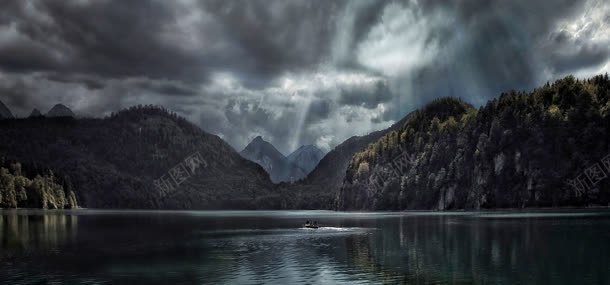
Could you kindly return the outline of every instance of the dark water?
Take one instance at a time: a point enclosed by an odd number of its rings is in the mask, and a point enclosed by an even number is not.
[[[253,284],[270,283],[281,284],[318,283],[461,284],[610,284],[610,212],[605,210],[571,211],[444,213],[411,212],[407,213],[339,213],[320,211],[237,212],[98,211],[90,210],[66,211],[0,210],[0,284],[199,284],[206,283]],[[299,228],[306,219],[315,220],[327,227],[315,230]]]

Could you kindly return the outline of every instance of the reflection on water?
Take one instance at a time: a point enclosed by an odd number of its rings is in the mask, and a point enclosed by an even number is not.
[[[2,245],[3,255],[12,254],[22,254],[32,252],[47,251],[55,249],[69,239],[74,239],[77,232],[78,216],[66,214],[60,211],[52,212],[34,211],[30,214],[15,210],[4,210],[0,216],[0,236]]]
[[[89,283],[122,283],[133,282],[149,284],[254,283],[345,283],[428,284],[432,283],[483,284],[610,284],[610,211],[598,211],[511,213],[496,212],[482,213],[340,213],[317,211],[217,212],[95,211],[44,211],[0,211],[0,284]],[[315,230],[301,228],[303,221],[314,219],[325,227]]]

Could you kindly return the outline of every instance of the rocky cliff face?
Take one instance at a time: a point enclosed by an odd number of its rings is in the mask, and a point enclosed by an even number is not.
[[[313,145],[305,145],[300,147],[292,153],[287,157],[288,161],[289,161],[303,170],[307,174],[311,172],[318,164],[324,156],[324,152],[320,150],[320,149]]]
[[[289,182],[298,180],[302,178],[306,175],[305,172],[296,165],[291,162],[270,143],[262,139],[262,137],[258,136],[240,152],[241,156],[262,166],[269,174],[272,181],[276,183],[283,182]]]
[[[353,157],[347,170],[346,177],[336,200],[336,207],[341,210],[464,209],[608,205],[610,198],[610,156],[609,132],[610,124],[610,82],[607,76],[600,76],[584,81],[579,81],[569,77],[537,89],[529,94],[512,92],[492,101],[477,111],[454,99],[442,99],[422,109],[400,129],[389,133],[363,151]]]
[[[262,168],[254,163],[244,159],[219,137],[207,133],[183,119],[160,108],[147,106],[132,108],[103,119],[45,118],[40,119],[6,120],[0,122],[0,154],[28,165],[45,165],[70,179],[78,196],[79,203],[82,207],[97,208],[223,209],[276,208],[277,195],[271,182]]]

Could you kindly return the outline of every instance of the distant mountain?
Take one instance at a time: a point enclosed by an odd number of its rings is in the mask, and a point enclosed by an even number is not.
[[[265,170],[278,182],[304,175],[304,171],[260,137],[256,138],[239,154],[223,141],[164,109],[150,106],[130,108],[103,119],[47,118],[0,121],[0,157],[39,169],[43,164],[72,182],[78,203],[84,207],[103,208],[224,209],[261,209],[280,208],[358,210],[390,210],[423,209],[431,210],[578,206],[607,206],[610,201],[610,81],[607,75],[584,80],[567,77],[529,92],[509,92],[477,109],[455,97],[438,99],[410,114],[387,129],[348,139],[324,156],[310,174],[295,183],[273,184]],[[2,187],[8,205],[27,201],[20,191],[7,191]],[[44,190],[44,178],[36,179],[33,172],[26,175],[36,188]],[[10,182],[18,172],[9,164],[1,173]],[[40,196],[61,197],[60,192],[53,194]],[[51,207],[62,207],[60,202]]]
[[[14,118],[13,114],[12,113],[8,107],[3,104],[4,103],[0,101],[0,119],[10,119]]]
[[[240,153],[241,156],[262,166],[269,174],[272,181],[276,183],[283,182],[287,182],[299,180],[305,176],[305,172],[296,165],[291,162],[270,143],[262,139],[261,135],[252,140]]]
[[[46,116],[49,117],[75,117],[75,116],[71,109],[61,104],[56,104],[55,106],[50,109]]]
[[[353,136],[337,146],[323,157],[318,164],[304,179],[299,181],[295,184],[284,184],[279,186],[282,193],[283,200],[282,204],[284,208],[309,209],[331,209],[335,207],[336,203],[336,199],[344,179],[346,171],[354,154],[364,149],[370,144],[375,142],[385,134],[393,130],[399,129],[410,116],[409,114],[402,120],[394,124],[387,129],[378,131],[362,136]]]
[[[324,156],[324,152],[320,150],[320,149],[313,145],[305,145],[300,147],[288,156],[287,157],[288,160],[303,170],[308,174],[317,166],[320,161]]]
[[[29,117],[41,117],[42,115],[40,111],[36,108],[34,108],[30,114]]]
[[[338,210],[394,210],[417,209],[433,210],[464,209],[585,206],[607,206],[610,201],[610,81],[607,75],[579,81],[570,76],[538,88],[531,92],[508,92],[489,102],[478,110],[452,98],[440,99],[418,111],[401,128],[392,131],[353,156],[336,199]]]
[[[98,208],[206,209],[238,209],[277,208],[278,195],[272,183],[262,167],[243,158],[218,136],[209,134],[184,119],[161,108],[152,106],[140,106],[124,110],[102,119],[83,118],[79,119],[67,117],[0,121],[0,155],[30,165],[44,165],[68,178],[74,187],[79,205],[83,207]]]

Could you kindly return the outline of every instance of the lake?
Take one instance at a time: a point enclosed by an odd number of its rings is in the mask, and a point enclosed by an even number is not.
[[[351,213],[323,211],[119,211],[87,210],[57,211],[31,210],[0,210],[0,284],[262,284],[401,284],[610,284],[610,210],[594,210],[455,212],[398,212]],[[301,226],[307,220],[315,220],[324,227],[318,229],[306,229]]]

